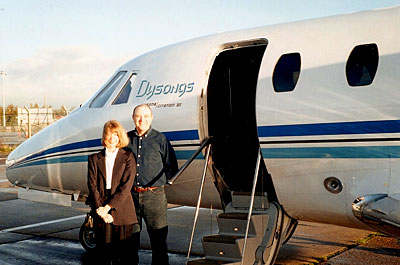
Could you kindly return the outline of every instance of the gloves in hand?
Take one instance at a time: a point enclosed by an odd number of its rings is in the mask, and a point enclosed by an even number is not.
[[[103,207],[99,207],[96,211],[96,212],[100,217],[104,219],[105,217],[108,213],[111,208],[108,204],[107,205]]]
[[[110,214],[106,214],[106,215],[103,219],[105,223],[112,223],[113,222],[113,218]]]

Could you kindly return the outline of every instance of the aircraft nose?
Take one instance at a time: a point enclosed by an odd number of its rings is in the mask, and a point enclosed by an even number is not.
[[[13,165],[15,163],[15,159],[11,159],[7,158],[5,162],[5,165],[6,169]]]
[[[6,174],[6,176],[9,182],[13,184],[17,181],[13,170],[12,169],[15,164],[18,160],[19,155],[17,154],[19,153],[18,148],[17,148],[9,154],[5,162]]]
[[[7,157],[5,163],[5,165],[6,169],[12,166],[13,166],[20,156],[19,148],[18,147],[10,153]]]

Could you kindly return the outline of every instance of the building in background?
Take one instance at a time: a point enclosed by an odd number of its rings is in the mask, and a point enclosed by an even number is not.
[[[6,151],[17,146],[26,139],[35,134],[52,123],[68,114],[68,110],[63,107],[53,110],[53,107],[42,107],[34,106],[30,108],[21,108],[11,105],[8,106],[6,115],[7,119],[7,126],[0,126],[0,152],[6,150]]]
[[[31,125],[48,125],[52,123],[53,123],[53,111],[51,107],[47,108],[28,108],[29,112],[29,117]],[[18,107],[18,114],[17,118],[19,126],[23,126],[28,124],[28,113],[27,109]]]

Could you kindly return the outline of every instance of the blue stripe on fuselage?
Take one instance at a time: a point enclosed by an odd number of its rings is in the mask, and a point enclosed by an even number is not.
[[[394,158],[400,158],[400,146],[355,146],[353,147],[311,147],[277,148],[262,148],[263,158],[268,159],[325,159],[329,158],[334,159],[371,159]]]
[[[382,120],[380,121],[367,121],[347,122],[329,123],[307,124],[280,125],[272,126],[262,126],[258,127],[258,131],[259,137],[301,136],[332,135],[357,134],[369,134],[392,133],[400,133],[400,120]]]
[[[190,140],[199,140],[198,130],[186,130],[184,131],[177,131],[163,132],[163,133],[167,138],[170,141]]]
[[[23,160],[18,162],[18,164],[12,167],[28,166],[39,163],[40,164],[46,164],[59,163],[53,161],[57,161],[62,158],[58,158],[40,159],[46,156],[51,155],[57,153],[79,150],[80,149],[98,147],[102,147],[101,143],[101,139],[91,139],[93,140],[82,141],[63,145],[54,147],[32,155],[28,157]],[[192,140],[198,140],[199,138],[197,130],[187,130],[185,131],[163,132],[166,136],[169,141]],[[189,159],[194,152],[195,151],[182,151],[182,159]],[[72,161],[68,160],[59,160],[64,163],[73,162],[82,162],[80,161]],[[77,156],[68,156],[61,159],[72,158],[72,159]],[[34,159],[35,161],[30,161]],[[86,160],[87,162],[87,155]]]
[[[14,166],[11,168],[16,168],[32,166],[44,165],[62,163],[68,163],[87,162],[88,160],[88,155],[73,156],[60,154],[60,156],[58,157],[44,158],[32,161],[29,161],[25,163]],[[177,149],[176,154],[178,160],[188,160],[194,154],[196,150],[178,150]],[[204,158],[201,152],[196,158],[197,159],[204,159]]]
[[[263,159],[329,159],[327,158],[336,159],[373,159],[396,158],[400,158],[400,146],[357,146],[353,147],[314,147],[282,148],[262,148]],[[14,168],[43,165],[61,163],[66,163],[87,162],[88,157],[87,155],[77,156],[70,156],[60,157],[54,158],[45,158],[29,162],[13,167]],[[195,150],[176,150],[176,155],[178,160],[187,160],[194,154]],[[204,158],[201,152],[195,159],[204,159]]]
[[[84,148],[101,147],[101,139],[93,139],[91,140],[77,142],[54,147],[27,157],[25,160],[30,160],[41,156],[48,155],[55,153],[75,150]],[[165,132],[164,133],[169,141],[190,140],[198,140],[199,136],[197,130],[186,130],[188,131]]]
[[[73,156],[63,157],[43,159],[33,161],[25,163],[25,164],[17,166],[15,168],[31,166],[34,166],[48,164],[68,163],[86,162],[88,161],[88,157],[87,155],[83,155],[81,156]]]
[[[68,151],[85,148],[100,147],[101,145],[101,139],[92,139],[94,140],[90,140],[72,143],[51,148],[41,152],[32,155],[23,160],[25,160],[25,161],[40,157],[45,155],[49,155],[55,153]]]
[[[382,120],[380,121],[368,121],[348,122],[328,123],[263,126],[258,127],[258,131],[259,137],[309,136],[338,135],[348,134],[355,135],[390,133],[400,133],[400,120]],[[399,147],[395,146],[360,146],[356,147],[315,147],[293,148],[262,148],[264,158],[376,158],[399,157]],[[32,155],[21,161],[14,167],[35,163],[37,161],[28,161],[34,159],[39,159],[43,156],[55,153],[77,150],[84,148],[101,147],[101,139],[93,139],[91,140],[78,142],[54,147]],[[175,131],[163,132],[169,141],[194,140],[199,140],[198,130],[186,130],[184,131]],[[187,160],[194,152],[194,150],[177,150],[177,156],[179,160]],[[40,159],[46,163],[54,158],[50,159]]]

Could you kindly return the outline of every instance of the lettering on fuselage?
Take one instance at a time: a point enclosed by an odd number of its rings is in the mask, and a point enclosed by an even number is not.
[[[154,96],[163,95],[174,94],[178,94],[178,98],[184,95],[185,93],[189,93],[193,91],[194,87],[194,82],[188,83],[178,83],[175,85],[168,84],[164,85],[152,85],[149,81],[145,80],[144,79],[141,83],[137,93],[136,97],[146,97],[146,99],[150,99]]]
[[[180,103],[165,103],[153,102],[149,102],[151,103],[146,103],[148,106],[158,108],[166,108],[177,107],[181,107],[182,105],[182,103],[178,102]]]

